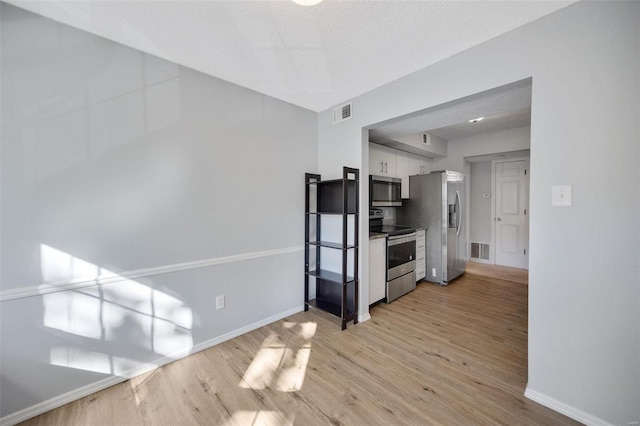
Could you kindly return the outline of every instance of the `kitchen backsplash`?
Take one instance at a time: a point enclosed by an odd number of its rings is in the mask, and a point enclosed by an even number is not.
[[[382,207],[380,208],[383,212],[383,217],[382,221],[383,225],[392,225],[396,224],[396,208],[394,207]]]

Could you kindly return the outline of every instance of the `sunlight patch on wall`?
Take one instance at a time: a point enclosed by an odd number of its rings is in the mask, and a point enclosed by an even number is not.
[[[100,299],[77,291],[69,291],[67,292],[52,293],[43,296],[44,306],[44,326],[76,335],[94,339],[103,339],[101,311],[101,303]]]
[[[41,243],[40,247],[41,255],[41,270],[42,278],[45,283],[53,283],[61,282],[98,279],[100,272],[100,268],[90,263],[77,258],[47,245]]]
[[[120,277],[119,282],[51,293],[43,294],[44,314],[44,326],[77,336],[101,341],[112,342],[117,348],[129,351],[141,349],[172,358],[182,357],[194,345],[191,331],[193,324],[193,311],[183,302],[175,297],[137,281]],[[105,275],[118,276],[112,272],[62,251],[42,244],[41,249],[41,267],[45,280],[49,283],[67,280],[85,280]],[[75,348],[53,348],[51,354],[51,363],[85,370],[115,374],[132,365],[126,358],[93,352],[88,352]]]
[[[52,347],[50,350],[50,364],[53,365],[66,367],[105,374],[117,375],[121,375],[126,372],[141,365],[143,363],[128,358],[109,355],[103,353],[87,351],[76,347]]]

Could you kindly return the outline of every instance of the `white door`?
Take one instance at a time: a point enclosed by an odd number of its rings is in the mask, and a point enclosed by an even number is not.
[[[527,190],[526,160],[500,162],[495,164],[495,239],[496,243],[495,256],[495,264],[519,268],[528,268],[528,249]]]

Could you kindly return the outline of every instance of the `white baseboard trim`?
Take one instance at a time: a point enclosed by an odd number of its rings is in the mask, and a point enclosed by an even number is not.
[[[365,313],[367,314],[359,314],[358,317],[358,321],[361,322],[365,322],[371,319],[371,316],[369,312]]]
[[[477,258],[469,258],[469,261],[472,262],[482,264],[486,264],[491,265],[495,264],[490,260],[486,260]]]
[[[243,253],[234,255],[182,263],[115,273],[111,272],[104,272],[98,277],[86,277],[81,279],[67,280],[50,283],[42,283],[37,285],[23,286],[19,288],[0,291],[0,302],[7,301],[57,292],[67,291],[82,288],[127,281],[169,273],[194,269],[242,261],[302,251],[303,246],[295,246],[286,248],[255,252]]]
[[[527,385],[524,395],[529,399],[567,416],[577,421],[589,426],[613,426],[612,424],[607,422],[604,420],[583,411],[575,408],[553,398],[532,389]]]
[[[299,306],[263,319],[256,322],[202,342],[190,348],[179,351],[169,356],[162,357],[154,362],[145,364],[127,371],[118,376],[112,376],[55,397],[32,406],[0,418],[0,426],[11,426],[29,419],[61,406],[120,383],[190,355],[209,348],[261,327],[272,323],[304,310],[304,306]]]

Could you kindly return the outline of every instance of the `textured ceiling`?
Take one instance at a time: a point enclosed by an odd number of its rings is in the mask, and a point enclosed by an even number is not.
[[[398,137],[425,131],[447,140],[457,139],[484,133],[493,132],[530,125],[532,91],[532,80],[529,78],[485,91],[393,119],[377,126],[369,131],[370,141],[382,144],[395,145]],[[473,124],[468,121],[480,117],[484,117],[482,121]]]
[[[173,1],[169,0],[121,1],[58,0],[40,1],[8,0],[11,4],[211,75],[315,111],[322,111],[569,5],[575,1],[506,0],[496,1],[340,1],[326,0],[316,6],[304,7],[287,0],[275,1]]]
[[[452,140],[474,136],[479,134],[490,133],[510,129],[528,126],[531,124],[531,108],[507,112],[490,116],[484,116],[482,121],[475,123],[471,123],[467,120],[457,124],[436,129],[429,129],[428,132],[446,140]]]

